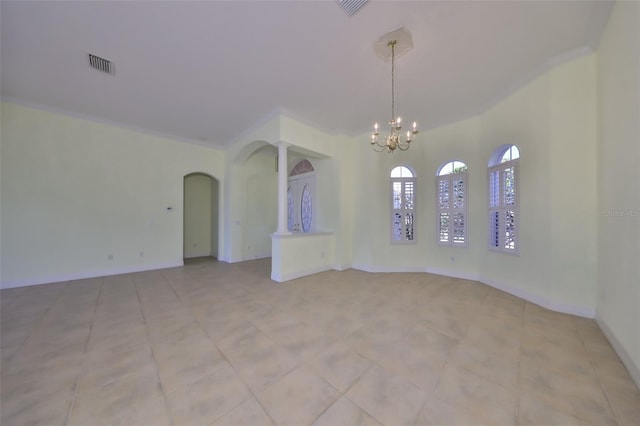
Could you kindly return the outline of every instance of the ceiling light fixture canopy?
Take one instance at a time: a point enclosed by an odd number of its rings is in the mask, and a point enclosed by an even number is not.
[[[391,52],[391,118],[389,122],[390,129],[388,135],[384,136],[382,142],[378,139],[380,135],[378,123],[374,123],[374,129],[371,135],[371,145],[375,152],[387,151],[388,153],[392,153],[397,149],[404,151],[408,150],[411,144],[415,139],[419,132],[417,129],[417,123],[413,121],[412,130],[406,131],[406,137],[402,134],[401,117],[395,115],[395,57],[398,39],[393,36],[399,35],[400,36],[409,34],[402,28],[387,35],[392,37],[385,43]],[[405,47],[404,51],[409,50],[412,46]],[[408,39],[410,42],[410,34]]]

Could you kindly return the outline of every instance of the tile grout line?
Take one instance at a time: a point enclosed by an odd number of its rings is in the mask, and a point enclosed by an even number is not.
[[[146,336],[148,341],[155,366],[158,383],[163,396],[165,410],[171,424],[174,424],[173,418],[173,414],[169,403],[167,393],[162,382],[159,372],[159,367],[154,349],[149,332],[148,323],[144,311],[143,304],[138,285],[137,281],[134,274],[131,275],[138,300],[138,304],[145,326]]]
[[[71,403],[68,408],[65,418],[64,424],[68,426],[71,416],[72,412],[76,402],[79,390],[80,380],[83,374],[85,366],[87,362],[87,355],[88,345],[90,340],[94,325],[95,317],[102,292],[104,284],[104,277],[100,277],[100,287],[98,295],[95,304],[88,336],[85,343],[84,348],[83,364],[77,377],[74,386],[74,390]]]

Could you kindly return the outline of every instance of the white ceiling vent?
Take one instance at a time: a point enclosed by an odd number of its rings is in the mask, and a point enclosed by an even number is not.
[[[337,0],[337,2],[342,9],[350,16],[354,14],[367,3],[368,0]]]
[[[109,60],[96,56],[92,54],[88,54],[89,58],[90,66],[95,69],[109,74],[114,74],[115,70],[114,69],[113,63]]]

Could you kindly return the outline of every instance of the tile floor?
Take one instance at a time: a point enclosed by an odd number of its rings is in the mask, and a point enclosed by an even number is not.
[[[555,313],[476,282],[426,274],[372,274],[353,270],[327,272],[282,284],[271,282],[269,259],[230,265],[209,260],[192,262],[180,268],[5,290],[1,291],[1,425],[15,425],[377,425],[640,425],[640,392],[594,321]]]

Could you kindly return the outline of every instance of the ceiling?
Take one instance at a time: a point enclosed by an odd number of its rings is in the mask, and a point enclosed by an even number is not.
[[[413,49],[396,59],[396,110],[406,121],[417,121],[423,130],[476,115],[557,62],[595,49],[612,8],[611,1],[371,1],[350,17],[333,0],[319,1],[13,1],[1,0],[1,91],[4,98],[215,147],[223,148],[254,127],[277,114],[284,114],[333,134],[358,135],[367,132],[374,121],[385,122],[390,118],[391,67],[376,56],[373,44],[386,33],[403,26],[413,35]],[[104,74],[89,67],[88,52],[113,61],[115,74]]]

